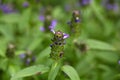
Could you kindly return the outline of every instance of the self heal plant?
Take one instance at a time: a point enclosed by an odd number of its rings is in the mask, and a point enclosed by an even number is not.
[[[34,63],[36,58],[34,54],[30,51],[26,51],[26,53],[21,54],[20,57],[23,62],[25,66],[29,66],[33,64]]]
[[[78,10],[74,10],[76,11],[73,11],[72,18],[70,22],[68,22],[68,23],[70,27],[71,36],[72,35],[73,35],[77,37],[79,36],[80,32],[80,12]]]
[[[6,56],[7,58],[11,58],[12,59],[15,55],[15,45],[13,43],[9,43],[7,46],[6,52]]]
[[[50,40],[52,40],[52,44],[50,45],[51,49],[50,57],[55,60],[59,60],[63,55],[64,51],[65,39],[69,37],[69,35],[60,31],[61,30],[55,31],[53,29],[50,31],[52,31],[54,35],[53,39]]]

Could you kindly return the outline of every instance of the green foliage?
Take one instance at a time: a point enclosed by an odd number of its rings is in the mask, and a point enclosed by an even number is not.
[[[66,73],[69,77],[71,80],[80,80],[80,79],[75,69],[72,67],[68,65],[64,65],[62,68],[62,71]]]
[[[32,66],[28,68],[26,68],[13,75],[12,76],[11,80],[18,79],[16,78],[21,78],[29,76],[36,75],[40,73],[41,74],[48,72],[49,68],[43,65],[35,65],[37,66]]]
[[[102,1],[110,1],[108,0],[94,0],[90,3],[85,5],[82,4],[81,0],[25,0],[0,0],[0,79],[3,80],[60,80],[119,80],[120,78],[120,21],[120,1],[114,0],[109,0],[113,2],[107,3],[101,5]],[[61,42],[65,44],[63,49],[60,45],[57,50],[52,50],[53,55],[56,56],[54,51],[63,52],[63,57],[58,60],[52,60],[50,56],[51,51],[50,44],[52,44],[51,40],[54,36],[51,31],[45,32],[40,30],[42,26],[44,26],[45,19],[40,19],[41,15],[44,18],[48,18],[48,22],[52,22],[52,20],[56,20],[57,24],[54,29],[55,31],[59,30],[66,33],[71,33],[69,38],[64,42]],[[74,24],[73,29],[77,25],[76,29],[78,36],[74,37],[75,33],[71,31],[70,25],[66,23],[70,21],[74,22],[73,21],[77,18],[78,16],[80,20],[80,24],[72,23],[69,24]],[[108,4],[118,4],[118,10],[115,8],[109,9],[105,6]],[[75,19],[71,20],[73,17],[72,15],[74,11],[80,11],[80,15],[75,16],[75,18]],[[7,45],[11,44],[15,47],[12,49]],[[27,56],[24,54],[28,52]],[[56,40],[52,43],[55,44]],[[14,54],[16,55],[11,55]]]

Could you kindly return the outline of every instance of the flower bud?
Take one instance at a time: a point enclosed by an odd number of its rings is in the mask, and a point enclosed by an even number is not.
[[[55,60],[57,60],[61,58],[63,56],[64,52],[65,39],[69,37],[69,35],[64,33],[59,30],[58,31],[50,30],[53,32],[54,36],[52,40],[52,44],[50,45],[51,49],[50,57]]]

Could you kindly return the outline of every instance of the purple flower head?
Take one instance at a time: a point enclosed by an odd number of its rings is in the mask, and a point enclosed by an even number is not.
[[[40,31],[44,32],[45,30],[45,28],[44,27],[40,27]]]
[[[120,65],[120,60],[118,60],[118,64]]]
[[[80,0],[80,4],[84,6],[87,5],[89,5],[90,4],[92,0]]]
[[[114,11],[118,10],[118,5],[116,4],[107,4],[106,7],[108,10],[114,10]]]
[[[82,4],[85,5],[89,4],[91,1],[92,0],[82,0]]]
[[[71,9],[71,5],[70,4],[66,4],[65,7],[65,8],[66,11],[70,11]]]
[[[27,58],[26,61],[26,65],[29,65],[31,61],[31,58]]]
[[[81,22],[80,21],[79,17],[76,17],[75,22],[77,23]]]
[[[40,15],[39,18],[39,20],[43,22],[45,19],[46,18],[42,15]]]
[[[24,7],[28,7],[29,6],[29,2],[25,1],[22,5]]]
[[[57,20],[52,20],[51,25],[50,24],[49,29],[54,29],[57,23]]]
[[[63,39],[65,39],[69,37],[69,34],[63,33]]]
[[[26,57],[26,54],[20,54],[20,58],[23,59]]]
[[[6,14],[14,12],[14,10],[12,6],[13,5],[7,4],[3,4],[1,5],[0,6],[0,10],[4,13],[8,13]]]
[[[118,3],[117,3],[113,0],[114,1],[108,0],[103,0],[102,3],[103,6],[108,10],[118,11],[119,10],[119,6]]]

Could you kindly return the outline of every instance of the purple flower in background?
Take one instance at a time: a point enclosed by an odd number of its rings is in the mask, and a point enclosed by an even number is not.
[[[70,4],[66,4],[65,7],[65,11],[70,11],[71,9],[71,5]]]
[[[51,22],[51,26],[50,24],[49,29],[54,29],[57,23],[57,20],[52,20]]]
[[[114,10],[114,11],[118,10],[118,5],[116,4],[107,4],[106,7],[108,10]]]
[[[45,30],[45,28],[44,27],[40,27],[40,31],[44,32]]]
[[[119,10],[119,6],[118,3],[113,0],[114,1],[108,0],[103,0],[102,3],[103,6],[108,10],[118,11]]]
[[[93,0],[79,0],[80,5],[85,6],[85,5],[89,5],[92,1]]]
[[[51,20],[50,23],[50,25],[48,25],[48,27],[43,26],[45,27],[40,27],[40,31],[44,32],[45,31],[50,30],[50,31],[55,28],[56,24],[57,24],[57,20]],[[41,18],[42,20],[42,17]],[[45,24],[46,24],[46,23],[45,22]]]
[[[31,61],[30,57],[29,59],[28,57],[26,60],[26,65],[29,65]]]
[[[36,58],[31,51],[28,51],[22,54],[20,54],[20,59],[25,63],[23,64],[29,66],[30,65],[34,62]]]
[[[24,54],[20,54],[20,58],[23,59],[27,56]]]
[[[40,15],[39,18],[39,20],[43,22],[45,19],[44,15]]]
[[[85,5],[89,4],[91,1],[92,0],[82,0],[82,4]]]
[[[24,7],[28,7],[29,6],[29,2],[25,1],[22,5]]]
[[[12,5],[10,4],[2,4],[0,6],[0,10],[4,13],[8,13],[6,14],[11,13],[15,12],[15,10],[14,10]]]
[[[120,65],[120,60],[118,60],[118,64]]]
[[[80,21],[79,17],[76,17],[75,22],[77,23],[81,22]]]

